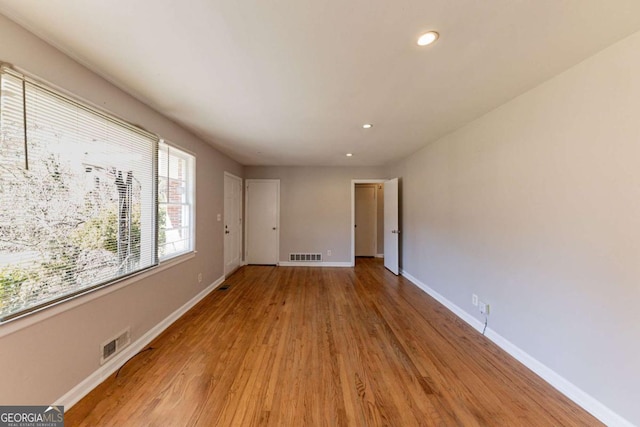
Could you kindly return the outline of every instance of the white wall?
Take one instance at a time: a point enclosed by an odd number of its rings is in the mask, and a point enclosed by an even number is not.
[[[460,307],[479,317],[471,303],[472,292],[492,305],[489,327],[631,422],[640,425],[640,328],[639,324],[640,284],[640,76],[640,33],[637,33],[403,160],[387,168],[387,175],[402,175],[402,268]]]
[[[305,253],[323,253],[324,262],[351,262],[351,179],[370,179],[381,178],[382,174],[381,168],[371,167],[272,167],[247,166],[245,170],[245,177],[257,179],[280,179],[280,261],[288,261],[290,253],[298,252]],[[332,256],[327,256],[327,250],[332,250]]]
[[[21,319],[0,326],[0,404],[50,404],[99,368],[99,344],[130,325],[132,329],[132,341],[138,338],[217,279],[223,275],[223,257],[222,222],[215,221],[216,213],[223,213],[223,174],[225,170],[239,176],[244,175],[242,166],[223,155],[193,135],[88,70],[22,28],[0,15],[0,61],[5,61],[29,71],[36,75],[153,132],[196,154],[196,205],[197,255],[185,262],[43,321],[8,334],[21,324]],[[201,271],[204,280],[199,285],[196,278]]]

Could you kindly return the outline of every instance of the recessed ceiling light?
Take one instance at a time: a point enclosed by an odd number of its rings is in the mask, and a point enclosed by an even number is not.
[[[431,44],[436,41],[439,37],[439,34],[435,31],[430,31],[418,37],[417,44],[420,46],[425,46]]]
[[[346,155],[347,157],[351,157],[354,155],[351,153],[347,153]]]
[[[373,125],[369,123],[365,124],[364,124],[361,126],[365,129],[369,129],[373,127]]]

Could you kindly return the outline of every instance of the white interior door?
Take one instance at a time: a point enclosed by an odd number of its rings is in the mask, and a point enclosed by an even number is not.
[[[377,215],[376,190],[374,185],[360,185],[356,184],[355,191],[355,256],[376,256],[377,230]]]
[[[247,256],[247,263],[254,264],[276,265],[278,261],[279,221],[279,180],[247,180],[246,192]]]
[[[229,275],[240,266],[242,254],[242,179],[231,174],[225,172],[224,179],[224,261],[225,265],[224,269],[225,277]]]
[[[400,232],[398,222],[399,222],[398,195],[398,178],[394,178],[384,183],[384,266],[395,274],[399,275],[399,236]]]

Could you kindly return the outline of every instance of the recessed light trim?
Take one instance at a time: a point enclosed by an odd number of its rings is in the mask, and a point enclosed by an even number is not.
[[[347,158],[348,157],[352,157],[354,155],[351,153],[346,153]]]
[[[373,127],[373,125],[369,123],[365,123],[367,124],[363,124],[362,127],[365,129],[369,129]]]
[[[431,44],[438,40],[439,36],[439,33],[435,31],[430,31],[423,34],[418,38],[417,43],[420,46],[426,46]]]

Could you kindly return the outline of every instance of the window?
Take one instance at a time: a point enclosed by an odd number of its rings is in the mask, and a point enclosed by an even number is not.
[[[165,259],[194,250],[193,181],[195,160],[192,156],[164,143],[152,134],[74,100],[43,84],[3,66],[0,75],[0,322],[105,285],[158,264],[159,257]]]
[[[187,153],[165,143],[161,142],[159,146],[158,157],[158,221],[159,225],[158,236],[158,255],[161,261],[193,250],[194,246],[193,219],[193,196],[194,190],[193,181],[194,157]]]

